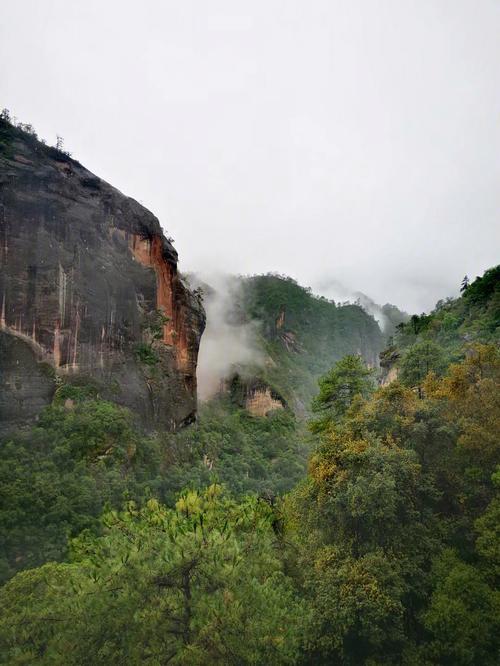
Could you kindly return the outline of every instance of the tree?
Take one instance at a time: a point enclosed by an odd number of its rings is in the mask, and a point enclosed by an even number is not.
[[[500,470],[500,465],[492,476],[492,481],[495,488],[495,492],[494,496],[483,515],[475,522],[475,526],[477,534],[476,549],[481,558],[488,577],[495,585],[500,579]]]
[[[312,410],[321,416],[311,423],[311,429],[315,432],[321,432],[340,420],[345,414],[356,396],[367,397],[373,390],[373,371],[367,367],[359,356],[347,355],[335,364],[331,370],[319,379],[319,393],[312,403]]]
[[[476,541],[474,551],[468,555],[467,562],[462,558],[457,550],[449,548],[436,557],[433,568],[434,588],[429,607],[423,615],[424,624],[431,637],[422,651],[435,663],[468,666],[479,664],[490,666],[497,664],[500,651],[500,594],[498,587],[500,572],[500,499],[498,491],[500,484],[500,466],[491,478],[496,493],[481,517],[474,522]]]
[[[467,275],[465,275],[461,283],[460,292],[461,293],[465,293],[468,288],[470,283],[469,279]]]
[[[456,552],[449,549],[437,558],[434,567],[435,587],[428,610],[423,614],[424,626],[430,634],[430,639],[422,651],[434,664],[447,664],[455,666],[474,666],[478,664],[486,666],[495,666],[498,662],[500,646],[500,594],[489,585],[487,580],[479,568],[461,560]]]
[[[468,300],[473,303],[479,305],[484,304],[496,293],[500,290],[500,265],[489,269],[481,277],[477,277],[473,282],[469,284],[465,295]]]
[[[405,642],[404,629],[404,587],[397,561],[380,551],[367,554],[360,558],[354,558],[337,546],[325,546],[317,552],[313,562],[307,562],[305,577],[305,586],[309,593],[313,614],[311,625],[305,640],[306,657],[303,663],[314,664],[341,664],[345,666],[357,666],[361,664],[396,664],[401,662],[398,658]]]
[[[432,341],[427,340],[416,343],[407,350],[401,361],[399,378],[403,383],[412,388],[417,388],[419,397],[422,398],[422,388],[424,380],[430,372],[440,375],[446,366],[444,352],[441,347]]]
[[[326,539],[348,545],[355,556],[380,548],[395,548],[397,542],[401,544],[408,535],[407,531],[417,512],[418,485],[420,469],[414,453],[391,444],[387,445],[369,434],[367,438],[355,439],[343,432],[329,434],[311,458],[307,492],[302,498],[306,510],[311,509],[314,513],[310,518],[319,528]]]
[[[0,639],[9,663],[52,664],[175,664],[189,666],[209,664],[233,665],[263,663],[292,664],[297,656],[301,626],[308,614],[296,597],[289,581],[283,573],[276,551],[272,509],[265,503],[251,498],[239,505],[223,495],[220,486],[212,485],[204,493],[190,492],[180,497],[175,509],[167,509],[152,499],[141,510],[130,504],[124,512],[111,512],[104,517],[104,534],[99,538],[84,532],[72,545],[73,561],[70,565],[51,565],[19,574],[0,591],[0,601],[3,610],[0,622]],[[26,598],[30,598],[28,615],[25,611]]]
[[[304,590],[313,611],[311,627],[306,640],[307,663],[330,664],[400,663],[403,649],[410,644],[418,629],[417,613],[427,598],[427,570],[436,546],[432,513],[432,490],[425,487],[414,452],[400,448],[392,442],[384,443],[368,432],[364,438],[353,437],[348,416],[339,429],[322,434],[321,444],[311,458],[308,479],[295,492],[288,505],[289,519],[296,527],[298,536],[299,570],[304,573]]]
[[[476,344],[468,348],[465,360],[459,364],[453,364],[449,367],[448,372],[434,391],[435,395],[444,399],[444,414],[460,428],[457,446],[467,457],[469,464],[475,466],[479,464],[489,479],[500,459],[500,445],[498,435],[500,428],[500,353],[495,345]]]
[[[127,410],[112,403],[95,399],[90,387],[63,385],[56,392],[54,403],[42,412],[35,427],[0,444],[0,581],[7,579],[20,569],[38,566],[47,561],[58,561],[66,556],[68,537],[73,537],[86,528],[98,529],[100,515],[105,504],[115,507],[121,506],[124,498],[137,499],[148,492],[147,486],[154,486],[160,463],[160,456],[154,440],[140,436],[134,428],[131,415]]]

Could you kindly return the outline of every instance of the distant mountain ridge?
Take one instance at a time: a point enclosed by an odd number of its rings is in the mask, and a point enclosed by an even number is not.
[[[170,240],[166,238],[156,217],[145,208],[87,170],[68,154],[39,142],[35,134],[14,126],[2,116],[0,120],[0,331],[0,431],[35,420],[42,408],[50,403],[59,384],[89,381],[97,385],[101,396],[133,409],[148,429],[158,427],[171,430],[196,418],[196,367],[199,342],[206,318],[199,298],[185,286],[177,269],[177,254]]]
[[[487,270],[471,282],[465,277],[462,287],[461,294],[458,298],[450,298],[438,301],[435,308],[429,314],[413,315],[405,322],[398,325],[388,347],[381,355],[381,378],[383,383],[389,382],[397,377],[404,362],[415,346],[424,344],[437,346],[441,351],[444,363],[461,361],[464,357],[467,347],[474,343],[499,345],[500,339],[500,264]]]
[[[207,312],[207,326],[200,353],[200,373],[204,373],[204,345],[210,338],[214,348],[227,346],[222,330],[234,340],[246,326],[245,344],[253,346],[253,355],[242,348],[241,360],[235,357],[233,365],[218,370],[226,374],[214,378],[217,386],[238,375],[254,386],[256,380],[268,387],[297,413],[305,413],[317,388],[317,379],[345,354],[359,354],[371,367],[378,367],[380,353],[386,345],[387,337],[381,330],[375,319],[361,303],[338,304],[324,297],[314,295],[309,288],[303,287],[290,277],[273,274],[245,277],[233,277],[221,287],[230,294],[223,309],[216,305],[222,297],[218,289],[204,284],[191,275],[191,280],[204,291],[204,302]]]

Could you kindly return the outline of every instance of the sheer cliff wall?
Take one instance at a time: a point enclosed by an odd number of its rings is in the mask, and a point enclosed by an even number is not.
[[[62,382],[93,381],[102,396],[135,410],[147,427],[173,429],[193,419],[196,408],[196,368],[199,343],[206,319],[200,299],[186,287],[177,270],[177,253],[162,231],[158,220],[140,204],[116,190],[64,154],[46,146],[7,123],[0,121],[0,316],[0,431],[32,421]]]

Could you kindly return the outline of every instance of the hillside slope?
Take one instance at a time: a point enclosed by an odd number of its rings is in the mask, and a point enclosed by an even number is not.
[[[301,286],[290,277],[269,274],[247,277],[234,277],[222,284],[218,291],[196,280],[192,283],[202,287],[208,315],[208,325],[202,348],[200,372],[205,375],[203,345],[210,343],[210,354],[235,361],[208,370],[212,373],[212,387],[218,387],[225,379],[230,383],[236,374],[240,379],[239,390],[246,384],[251,391],[268,386],[271,394],[268,398],[278,397],[298,414],[304,415],[317,388],[317,379],[339,359],[348,354],[358,354],[372,367],[378,366],[378,357],[386,341],[375,320],[358,304],[336,305],[333,301],[314,295],[310,289]],[[239,349],[230,349],[235,339],[240,341]]]
[[[407,323],[398,325],[391,344],[381,355],[382,381],[386,383],[396,378],[401,371],[408,371],[411,367],[413,357],[422,349],[427,349],[427,362],[432,364],[435,371],[444,369],[448,363],[462,360],[469,346],[474,343],[498,344],[500,340],[500,265],[486,271],[483,276],[477,277],[471,284],[467,279],[463,285],[461,296],[454,299],[450,298],[439,302],[430,314],[413,315]],[[430,369],[426,366],[421,368],[421,374]]]

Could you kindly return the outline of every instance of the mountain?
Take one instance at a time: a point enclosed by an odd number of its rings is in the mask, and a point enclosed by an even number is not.
[[[339,305],[323,297],[314,295],[311,290],[300,285],[290,277],[271,274],[228,278],[211,287],[191,275],[192,284],[203,289],[208,318],[207,329],[203,340],[200,367],[200,388],[202,395],[206,395],[205,384],[209,385],[208,395],[221,387],[236,388],[235,377],[238,377],[238,391],[249,395],[240,395],[240,403],[247,401],[251,409],[263,412],[266,401],[270,407],[279,408],[279,403],[287,405],[298,415],[304,416],[316,391],[318,378],[345,354],[358,354],[372,367],[377,367],[379,354],[387,341],[374,318],[359,303]]]
[[[358,304],[337,305],[333,302],[317,296],[288,277],[277,275],[213,278],[211,285],[190,274],[190,284],[203,291],[208,323],[200,348],[199,380],[202,399],[197,422],[179,432],[170,440],[168,458],[169,502],[186,486],[198,489],[216,479],[240,496],[250,492],[270,498],[290,490],[305,474],[311,443],[306,424],[312,398],[317,392],[318,379],[346,354],[358,355],[374,369],[378,367],[378,356],[387,341],[374,318]]]
[[[43,144],[32,134],[13,126],[4,118],[0,120],[0,371],[2,386],[0,401],[0,428],[5,431],[33,421],[62,385],[93,384],[100,396],[130,408],[148,428],[159,427],[171,430],[194,419],[196,408],[196,368],[199,343],[206,319],[200,299],[187,288],[177,270],[177,254],[170,240],[164,236],[157,218],[142,206],[100,179],[66,154]]]
[[[468,348],[475,343],[499,345],[500,337],[500,265],[491,268],[471,282],[465,277],[461,296],[439,301],[433,311],[428,314],[414,315],[405,323],[398,325],[391,344],[381,355],[382,382],[386,383],[396,378],[416,354],[426,345],[429,350],[428,355],[434,355],[434,368],[438,370],[437,359],[443,368],[451,362],[462,361]],[[423,367],[421,372],[428,371],[428,367]]]
[[[364,310],[374,317],[385,336],[389,337],[393,335],[398,324],[406,322],[409,318],[408,313],[401,310],[395,305],[388,303],[381,305],[376,302],[369,296],[362,292],[352,290],[335,278],[324,278],[314,285],[314,290],[318,293],[338,303],[354,303],[362,306]]]
[[[202,405],[198,422],[175,432],[147,437],[134,430],[124,408],[80,394],[69,409],[60,393],[42,413],[36,427],[0,444],[0,579],[6,582],[0,589],[0,663],[71,664],[99,663],[280,664],[497,665],[500,643],[498,580],[500,361],[498,346],[499,269],[492,269],[466,287],[462,297],[439,305],[432,314],[416,316],[398,328],[392,347],[399,379],[380,386],[357,353],[343,357],[320,379],[309,433],[285,400],[258,376],[260,339],[295,360],[306,337],[300,319],[286,322],[281,300],[262,295],[252,278],[225,322],[245,344],[259,331],[239,373],[234,373],[217,394]],[[266,392],[282,406],[257,417],[247,403],[250,392]],[[240,349],[222,344],[231,359]]]
[[[500,395],[500,266],[464,284],[460,298],[440,302],[432,313],[405,317],[391,305],[381,308],[365,297],[339,305],[280,275],[228,278],[221,284],[186,286],[177,271],[175,251],[152,214],[88,172],[66,154],[42,145],[30,132],[0,124],[0,295],[0,365],[2,391],[0,399],[0,569],[0,664],[15,664],[311,664],[437,666],[444,664],[497,666],[499,653]],[[208,324],[200,346],[199,376],[203,399],[195,420],[197,348],[204,325],[203,294]],[[385,310],[387,320],[383,334],[376,320]]]

